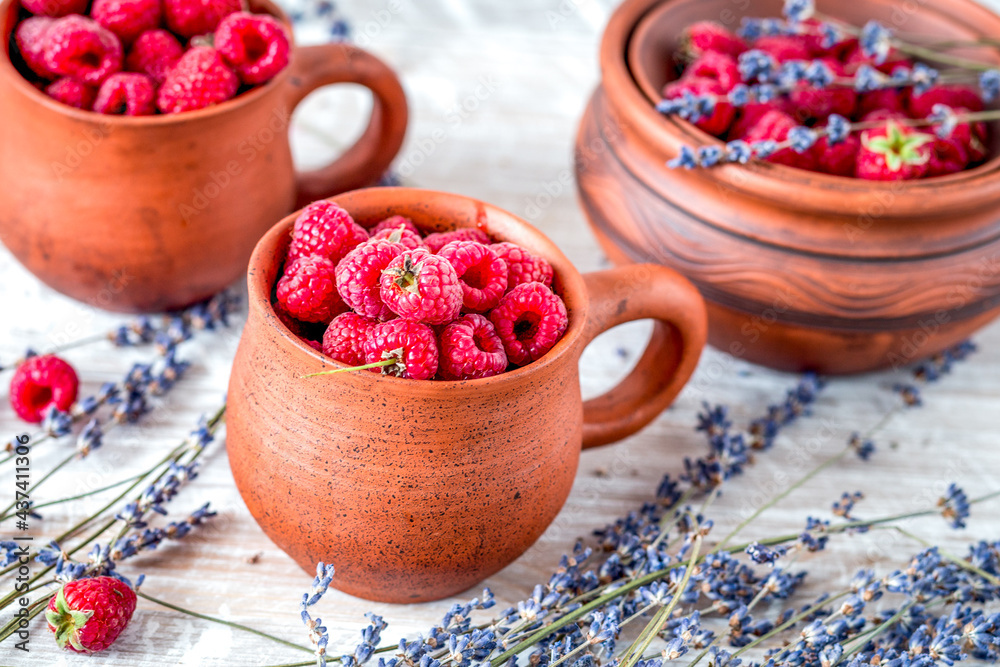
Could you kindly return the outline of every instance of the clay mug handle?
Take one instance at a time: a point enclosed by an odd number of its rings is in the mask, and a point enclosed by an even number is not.
[[[373,106],[368,126],[357,142],[332,163],[324,167],[297,175],[297,208],[338,193],[371,185],[384,173],[400,148],[406,131],[408,115],[405,93],[395,73],[382,61],[358,47],[345,43],[334,43],[300,48],[296,53],[290,78],[291,86],[290,107],[294,108],[312,91],[323,86],[339,83],[355,83],[367,87],[373,94]]]
[[[705,303],[697,289],[681,275],[663,266],[647,264],[625,266],[585,275],[584,279],[589,293],[590,303],[584,337],[588,344],[599,334],[625,322],[643,319],[655,320],[652,336],[643,355],[632,372],[609,392],[584,402],[583,449],[618,441],[634,433],[657,417],[675,398],[692,374],[706,342],[707,318]]]

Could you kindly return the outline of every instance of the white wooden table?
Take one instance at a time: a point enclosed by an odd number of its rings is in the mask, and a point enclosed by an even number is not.
[[[613,6],[611,0],[435,0],[393,3],[341,0],[338,5],[358,32],[357,41],[396,67],[408,92],[412,114],[411,130],[396,165],[406,184],[476,196],[527,218],[549,235],[584,272],[608,265],[586,226],[569,181],[575,126],[598,76],[596,56],[600,32]],[[926,406],[894,417],[876,438],[879,450],[873,461],[841,463],[763,516],[753,534],[763,536],[800,529],[807,514],[829,516],[830,503],[844,491],[864,490],[868,497],[856,512],[865,517],[924,507],[955,480],[972,496],[985,494],[1000,485],[1000,322],[974,337],[981,350],[952,374],[924,391]],[[652,498],[663,473],[681,471],[683,457],[703,454],[703,436],[692,429],[703,401],[728,405],[738,427],[761,414],[798,380],[707,350],[694,379],[671,408],[646,430],[622,443],[583,454],[573,493],[553,525],[524,556],[488,581],[500,608],[525,598],[536,583],[543,583],[573,542]],[[144,592],[184,607],[262,629],[300,643],[308,641],[298,617],[298,602],[312,580],[260,532],[235,491],[223,447],[215,444],[200,474],[169,507],[176,519],[209,500],[220,515],[181,542],[166,545],[121,567],[126,574],[146,573]],[[182,382],[146,420],[108,436],[104,447],[38,492],[37,501],[108,484],[144,467],[185,436],[201,414],[213,411],[222,401],[243,315],[228,330],[202,335],[180,348],[180,356],[194,363]],[[40,622],[34,623],[29,654],[0,648],[1,665],[266,665],[306,660],[308,655],[140,600],[135,619],[113,650],[89,660],[59,652]],[[733,482],[712,511],[720,531],[733,526],[752,506],[776,492],[775,482],[783,473],[793,478],[842,447],[852,431],[866,431],[900,402],[890,387],[904,375],[884,373],[831,381],[810,417],[790,428],[744,477]],[[68,338],[107,330],[123,320],[69,300],[44,287],[0,249],[0,359],[8,363],[28,345],[43,349]],[[403,606],[370,603],[332,591],[316,609],[331,631],[331,655],[352,652],[369,609],[386,616],[388,641],[426,631],[455,600]],[[296,158],[305,166],[323,162],[358,131],[368,101],[356,92],[339,90],[315,94],[293,124]],[[888,572],[920,547],[885,533],[836,540],[831,554],[805,560],[812,573],[805,595],[866,565]],[[596,341],[581,362],[585,396],[596,395],[620,377],[644,345],[647,328],[641,324],[618,328]],[[65,353],[91,393],[101,382],[115,379],[150,352],[98,344]],[[939,518],[912,524],[912,530],[960,554],[975,540],[1000,538],[1000,516],[995,505],[975,508],[965,531],[950,531]],[[49,511],[33,529],[39,537],[54,535],[98,506],[90,498]],[[43,471],[73,445],[69,441],[38,450],[31,465]],[[5,436],[24,430],[7,405],[0,407],[0,432]],[[13,482],[7,468],[0,468],[0,496],[6,504]]]

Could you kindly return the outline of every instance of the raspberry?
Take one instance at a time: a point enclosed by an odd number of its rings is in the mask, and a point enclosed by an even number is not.
[[[106,79],[100,88],[93,106],[94,111],[105,114],[136,116],[151,115],[156,111],[154,101],[156,91],[154,82],[146,75],[135,73],[120,73],[112,75]]]
[[[302,323],[295,319],[280,302],[274,302],[272,306],[276,316],[292,333],[301,338],[304,333]]]
[[[125,60],[126,70],[146,74],[158,85],[162,84],[168,72],[184,53],[184,49],[176,38],[166,30],[157,29],[147,31],[138,36],[131,48]]]
[[[678,81],[671,82],[664,87],[663,94],[666,99],[674,99],[690,94],[697,96],[719,96],[724,98],[726,92],[720,83],[714,79],[696,78],[685,78]],[[735,116],[735,108],[723,99],[716,102],[715,107],[712,113],[693,122],[695,126],[707,133],[717,136],[723,135],[729,128]]]
[[[68,77],[64,77],[48,85],[44,90],[47,95],[62,103],[76,108],[88,110],[92,108],[97,92],[94,87],[85,85],[74,79]]]
[[[11,380],[9,392],[9,398],[12,406],[20,418],[31,423],[40,423],[51,405],[63,412],[67,412],[76,400],[79,384],[78,376],[70,364],[53,355],[32,356],[18,366]]]
[[[864,116],[874,111],[883,110],[905,114],[905,109],[906,97],[903,92],[898,89],[889,88],[877,90],[860,95],[857,112],[858,116]]]
[[[559,341],[568,327],[568,315],[563,301],[543,284],[533,282],[519,285],[505,295],[489,316],[502,342],[509,361],[514,364],[522,366],[539,359]]]
[[[279,280],[277,286],[277,300],[290,315],[304,322],[329,322],[333,317],[346,309],[336,289],[335,280],[335,267],[329,259],[315,255],[297,258],[286,266],[284,274]]]
[[[825,119],[835,113],[850,119],[854,114],[858,99],[857,93],[850,88],[843,87],[839,88],[817,89],[806,84],[799,87],[789,93],[789,110],[794,112],[790,114],[798,121],[803,122],[809,119]],[[834,75],[841,78],[847,76],[842,64],[835,60],[826,58],[821,61],[830,68]]]
[[[950,138],[958,141],[968,154],[970,164],[978,163],[987,157],[988,133],[988,126],[982,121],[971,124],[967,123],[957,124]],[[957,108],[953,111],[959,115],[967,115],[971,110],[964,108]]]
[[[684,78],[701,78],[715,80],[721,85],[723,92],[729,93],[736,85],[741,83],[742,79],[737,62],[733,57],[715,52],[707,52],[689,65],[684,72]]]
[[[737,118],[729,130],[729,139],[740,139],[744,137],[749,133],[753,126],[757,124],[764,115],[773,110],[783,111],[782,107],[778,106],[778,101],[764,103],[752,103],[745,106],[740,110]]]
[[[484,315],[468,314],[446,326],[440,336],[440,351],[439,372],[442,378],[448,380],[463,380],[490,377],[504,372],[507,366],[507,358],[502,341],[498,336],[492,323]]]
[[[241,0],[164,0],[164,16],[167,27],[172,31],[184,38],[188,38],[213,32],[225,16],[241,10],[242,6]]]
[[[814,146],[813,151],[816,158],[815,170],[824,173],[847,177],[853,177],[855,172],[857,156],[861,147],[860,141],[857,136],[852,134],[847,137],[844,141],[831,146],[826,137],[820,138]]]
[[[931,148],[927,165],[926,177],[942,176],[963,171],[969,164],[969,154],[960,141],[954,137],[946,139],[935,137],[934,141],[930,143]]]
[[[864,131],[861,137],[862,148],[858,155],[855,175],[859,178],[870,180],[891,181],[916,179],[926,175],[931,154],[934,137],[907,128],[889,120],[885,127]]]
[[[404,378],[423,380],[431,378],[436,374],[438,366],[438,347],[433,330],[425,324],[403,319],[398,319],[380,323],[371,328],[368,340],[364,342],[365,363],[374,363],[391,359],[395,360],[394,364],[372,369],[370,371]]]
[[[89,0],[21,0],[20,4],[25,9],[35,15],[46,17],[61,17],[73,14],[85,14]]]
[[[49,601],[45,615],[48,629],[53,632],[58,646],[75,652],[88,654],[102,651],[111,646],[128,625],[136,606],[136,594],[130,586],[119,579],[109,576],[98,576],[74,580],[64,583]]]
[[[825,45],[826,36],[822,30],[823,22],[815,18],[811,18],[801,22],[801,26],[803,41],[810,53],[819,58],[834,58],[840,60],[850,51],[857,46],[858,40],[845,34],[838,35],[839,39],[829,46]]]
[[[371,239],[379,239],[392,240],[399,243],[411,251],[417,249],[428,250],[420,235],[401,225],[398,229],[385,228],[378,232],[371,235]]]
[[[71,15],[55,20],[44,34],[45,44],[43,54],[45,67],[55,75],[73,77],[85,84],[98,85],[111,74],[121,70],[123,55],[121,43],[115,35],[91,19],[77,15]]]
[[[476,312],[485,312],[495,307],[507,289],[508,273],[506,262],[497,255],[489,246],[469,241],[453,241],[439,251],[438,256],[447,260],[455,269],[463,294],[462,307],[466,310]]]
[[[55,19],[37,16],[26,19],[18,24],[15,34],[15,42],[26,65],[37,75],[43,78],[52,78],[53,74],[46,65],[44,60],[45,36],[49,27],[55,23]]]
[[[750,143],[771,140],[780,143],[786,141],[789,131],[797,125],[790,116],[780,111],[772,110],[763,115],[742,139]],[[770,162],[803,169],[815,169],[816,165],[814,152],[809,151],[800,154],[789,148],[784,148],[765,158]]]
[[[191,47],[168,72],[163,83],[158,92],[157,107],[164,113],[176,113],[200,109],[229,100],[236,94],[239,86],[238,77],[224,63],[216,50],[210,47]]]
[[[842,60],[847,72],[852,76],[861,64],[868,64],[884,74],[891,74],[898,67],[903,67],[912,68],[914,63],[897,50],[893,48],[886,59],[882,64],[877,64],[869,57],[865,55],[859,44],[853,43],[852,47],[848,49]]]
[[[491,241],[485,232],[477,228],[470,227],[468,228],[463,228],[448,232],[433,233],[428,235],[424,238],[424,242],[427,247],[432,253],[436,253],[444,246],[453,241],[463,240],[464,241],[474,241],[485,244],[490,244]]]
[[[280,21],[271,16],[262,14],[253,14],[241,11],[230,14],[221,21],[215,33],[214,44],[226,62],[233,68],[244,83],[252,85],[268,82],[288,64],[290,47],[287,31]]]
[[[695,55],[700,55],[707,52],[716,52],[736,58],[747,49],[746,43],[739,37],[715,21],[702,21],[691,24],[684,30],[683,37],[684,50]]]
[[[370,231],[372,237],[386,229],[395,230],[402,226],[413,233],[422,237],[420,230],[410,219],[400,215],[395,215],[381,221],[374,226]]]
[[[130,44],[144,32],[156,28],[160,25],[162,12],[160,0],[94,0],[90,12],[91,17],[101,25],[117,35],[123,43]]]
[[[540,282],[551,288],[554,273],[552,267],[547,261],[532,254],[527,250],[513,243],[503,242],[489,246],[507,265],[507,287],[508,291],[521,284],[529,282]]]
[[[459,316],[463,301],[463,291],[455,269],[446,258],[422,250],[404,252],[398,256],[383,270],[380,280],[380,293],[382,301],[394,312],[401,317],[429,324],[445,324]]]
[[[317,351],[322,352],[322,343],[318,341],[303,337],[299,337],[300,340],[307,345]]]
[[[761,37],[754,42],[753,49],[769,54],[778,64],[793,60],[811,60],[811,54],[805,39],[799,36],[774,35]]]
[[[359,314],[382,320],[388,320],[395,316],[391,309],[382,301],[380,287],[382,272],[395,258],[406,250],[405,246],[378,238],[360,245],[345,256],[337,266],[336,271],[337,288],[344,301]]]
[[[368,234],[363,228],[356,224],[348,212],[336,204],[325,200],[321,200],[312,203],[305,207],[294,222],[291,242],[288,253],[288,260],[291,261],[301,256],[316,254],[327,258],[336,265],[342,258],[359,245],[368,240]]]
[[[965,108],[973,112],[981,112],[984,108],[983,100],[975,89],[967,86],[955,85],[937,85],[931,87],[919,96],[911,88],[908,98],[908,107],[909,115],[913,118],[923,119],[931,115],[936,104],[942,104],[953,109]]]
[[[379,324],[378,320],[353,313],[348,312],[337,316],[330,323],[323,336],[322,345],[322,352],[328,356],[351,366],[358,366],[365,364],[364,345],[365,341],[369,339],[371,330],[375,325]]]

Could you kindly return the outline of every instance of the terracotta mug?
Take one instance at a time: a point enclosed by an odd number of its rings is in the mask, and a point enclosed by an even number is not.
[[[156,311],[184,306],[213,294],[243,274],[255,242],[278,219],[305,202],[374,183],[398,151],[408,122],[405,94],[393,72],[377,58],[347,43],[293,49],[289,66],[268,83],[217,106],[182,114],[139,117],[109,116],[70,108],[47,97],[14,69],[10,44],[19,15],[18,0],[4,0],[0,6],[0,34],[6,47],[0,59],[0,239],[22,264],[49,286],[76,299],[114,311]],[[312,172],[295,174],[287,135],[290,115],[297,104],[314,89],[334,83],[358,83],[372,90],[374,101],[370,122],[358,142],[332,164]],[[272,14],[288,25],[286,16],[267,0],[251,2],[252,10]]]
[[[358,190],[333,198],[366,227],[396,213],[436,232],[476,225],[495,239],[514,242],[546,258],[555,267],[555,287],[569,310],[569,327],[562,340],[540,360],[499,376],[468,381],[414,381],[360,371],[308,378],[303,375],[344,366],[305,345],[277,319],[271,304],[272,289],[284,261],[294,216],[286,217],[261,239],[251,259],[248,278],[250,315],[235,357],[228,393],[227,448],[235,481],[250,511],[267,535],[302,567],[311,572],[319,560],[335,564],[334,586],[351,594],[379,601],[419,602],[459,593],[503,568],[525,551],[554,519],[571,490],[581,449],[621,440],[646,425],[669,405],[693,372],[706,339],[706,313],[702,298],[687,280],[663,266],[635,265],[582,276],[552,242],[524,221],[496,207],[463,196],[404,188]],[[655,319],[653,336],[635,369],[619,385],[603,395],[582,403],[578,369],[581,352],[598,334],[626,321]]]

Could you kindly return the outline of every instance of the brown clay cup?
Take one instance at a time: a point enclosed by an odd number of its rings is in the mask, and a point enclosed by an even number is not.
[[[250,315],[235,358],[229,389],[227,448],[235,481],[252,515],[270,538],[308,572],[321,560],[336,565],[335,588],[373,600],[405,603],[439,599],[465,590],[515,560],[537,539],[559,512],[573,483],[581,449],[618,441],[645,426],[670,404],[693,372],[706,339],[706,312],[698,291],[679,274],[660,266],[634,265],[581,276],[554,244],[520,218],[488,204],[463,196],[404,188],[378,188],[352,192],[333,198],[366,227],[396,213],[409,217],[422,227],[439,231],[477,226],[498,240],[513,241],[546,258],[556,270],[555,288],[567,305],[570,326],[562,340],[540,360],[499,376],[469,381],[413,381],[361,371],[303,379],[303,375],[343,366],[305,345],[276,318],[270,298],[288,246],[293,217],[285,218],[261,239],[251,259],[248,278]],[[600,397],[582,403],[578,369],[581,352],[596,335],[626,321],[655,319],[653,336],[635,369],[619,385]]]
[[[22,264],[49,286],[72,297],[112,311],[147,312],[180,307],[207,297],[243,275],[254,244],[273,222],[305,202],[374,183],[398,151],[407,125],[407,107],[403,89],[393,72],[379,59],[347,43],[293,49],[290,64],[272,81],[220,105],[193,112],[147,117],[108,116],[63,106],[35,88],[12,65],[12,34],[20,14],[17,0],[0,2],[0,30],[5,46],[0,61],[0,239]],[[307,94],[324,85],[355,82],[371,90],[374,101],[370,122],[358,141],[332,164],[312,172],[295,174],[287,134],[291,112]],[[270,13],[289,24],[282,11],[266,0],[250,2],[254,11]]]

